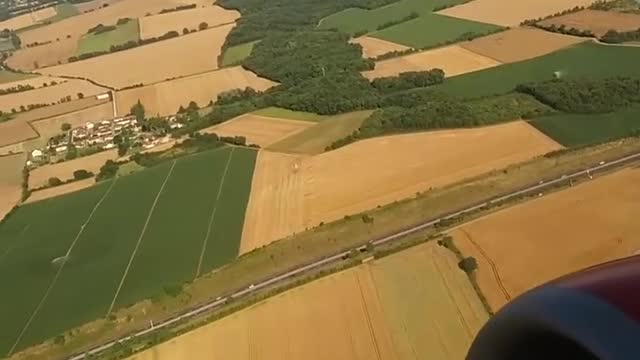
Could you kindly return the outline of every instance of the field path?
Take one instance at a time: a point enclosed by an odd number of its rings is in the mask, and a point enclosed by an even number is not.
[[[457,229],[460,230],[469,241],[482,255],[487,261],[490,265],[495,278],[496,282],[504,296],[508,303],[512,299],[509,293],[503,283],[498,269],[495,263],[482,248],[470,235],[464,228],[461,227]]]
[[[172,173],[177,162],[178,161],[174,160],[170,169],[155,198],[153,203],[150,209],[146,220],[138,240],[127,265],[118,287],[116,291],[113,299],[110,305],[108,310],[107,315],[111,313],[128,273],[137,252],[139,248],[145,233],[158,201]]]
[[[203,260],[206,249],[210,235],[213,229],[214,222],[217,209],[217,205],[221,195],[224,183],[228,170],[230,164],[232,159],[233,153],[236,148],[232,147],[220,182],[215,200],[214,201],[211,216],[209,220],[207,232],[203,242],[203,244],[195,276],[196,279],[200,274]]]
[[[96,204],[90,213],[86,221],[81,225],[80,229],[63,258],[61,263],[52,281],[29,319],[11,348],[7,356],[10,356],[18,345],[30,325],[35,318],[37,314],[44,304],[56,283],[66,263],[68,258],[83,232],[86,227],[99,207],[109,194],[117,181],[116,177],[107,190]]]

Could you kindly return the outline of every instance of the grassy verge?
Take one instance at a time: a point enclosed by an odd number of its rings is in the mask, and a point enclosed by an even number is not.
[[[328,117],[325,116],[307,112],[295,111],[282,108],[274,107],[269,107],[253,112],[253,114],[261,116],[294,120],[306,121],[313,122],[318,122],[322,121]]]
[[[254,41],[243,44],[230,47],[225,50],[222,57],[221,66],[225,67],[230,66],[239,65],[243,60],[249,56],[253,48],[259,41]]]
[[[531,124],[550,137],[567,147],[571,147],[582,146],[605,142],[610,139],[628,136],[631,132],[640,130],[640,105],[635,107],[624,109],[616,112],[603,114],[560,114],[536,119],[531,121]]]
[[[86,34],[79,40],[78,45],[77,55],[96,52],[109,51],[111,46],[120,45],[132,41],[137,41],[140,37],[138,21],[137,19],[133,19],[122,25],[118,25],[115,30],[110,31],[96,35],[94,34]]]
[[[371,211],[367,214],[375,221],[366,224],[360,216],[352,216],[284,239],[244,255],[236,261],[185,286],[182,296],[157,298],[152,302],[140,303],[127,309],[123,309],[116,314],[117,325],[113,330],[103,331],[105,321],[89,324],[77,330],[70,340],[82,337],[84,344],[75,344],[80,346],[102,341],[147,326],[149,319],[160,319],[169,317],[185,308],[200,304],[275,275],[334,253],[367,243],[372,240],[470,205],[483,202],[502,194],[514,191],[536,183],[541,179],[554,179],[564,174],[583,169],[597,163],[640,151],[640,139],[626,139],[589,148],[559,152],[499,171],[494,172],[447,187],[418,194],[415,198],[402,201]],[[53,358],[62,354],[65,348],[49,344],[44,356],[34,358]],[[442,229],[432,228],[433,233]]]
[[[427,14],[418,18],[378,31],[371,33],[370,36],[393,42],[415,48],[427,48],[451,42],[456,39],[463,38],[467,39],[478,36],[482,34],[498,31],[500,27],[494,25],[459,19],[436,14]]]

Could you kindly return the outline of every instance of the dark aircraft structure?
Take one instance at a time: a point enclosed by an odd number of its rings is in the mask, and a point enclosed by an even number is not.
[[[467,355],[467,360],[640,360],[640,255],[589,268],[558,279],[527,292],[503,308],[480,330]]]

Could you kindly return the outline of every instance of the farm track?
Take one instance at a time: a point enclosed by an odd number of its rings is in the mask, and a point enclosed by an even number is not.
[[[458,228],[464,235],[467,239],[482,255],[487,261],[489,263],[496,282],[504,296],[507,301],[511,301],[512,297],[511,296],[504,285],[502,280],[500,276],[500,273],[495,262],[491,258],[484,250],[471,236],[464,228]]]
[[[200,254],[196,272],[195,277],[196,278],[200,275],[202,264],[211,232],[212,232],[218,205],[224,183],[233,154],[235,149],[236,148],[232,147],[228,158],[225,167],[218,189],[216,197],[214,201],[213,207],[211,215],[208,225],[207,232],[203,242],[203,246]]]
[[[144,225],[135,247],[133,251],[115,294],[107,312],[107,315],[111,313],[119,294],[128,274],[130,268],[143,239],[152,216],[156,207],[158,201],[170,177],[177,162],[174,160],[170,169],[155,198],[153,203],[151,207]]]
[[[86,227],[99,207],[109,194],[114,186],[118,178],[114,179],[109,187],[101,198],[96,204],[90,213],[86,221],[81,225],[80,229],[63,258],[62,262],[49,286],[24,327],[12,347],[11,347],[7,356],[10,356],[16,348],[29,327],[44,304],[55,285],[63,270],[68,258],[83,232]]]
[[[246,284],[228,295],[221,297],[216,300],[201,304],[174,317],[122,337],[110,341],[79,354],[70,356],[67,360],[83,360],[87,354],[92,355],[98,354],[122,343],[151,333],[156,330],[167,328],[180,321],[192,319],[218,308],[237,299],[245,297],[261,289],[280,283],[284,284],[291,278],[314,270],[322,266],[337,262],[348,256],[354,250],[366,250],[366,245],[362,245],[352,249],[346,250],[305,265],[290,269],[280,274],[252,284]],[[443,221],[474,212],[496,202],[512,200],[524,195],[537,192],[576,178],[629,165],[640,159],[640,152],[591,166],[567,175],[551,180],[543,179],[544,183],[536,182],[531,185],[516,191],[490,199],[484,202],[464,208],[383,237],[369,241],[370,244],[379,245],[392,242],[435,225]]]

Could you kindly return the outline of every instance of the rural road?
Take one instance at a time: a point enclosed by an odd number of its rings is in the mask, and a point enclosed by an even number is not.
[[[261,282],[249,285],[231,294],[195,308],[178,316],[157,324],[153,324],[149,327],[127,336],[106,343],[83,353],[68,358],[68,360],[83,360],[86,354],[97,354],[114,346],[119,343],[148,334],[153,331],[167,327],[179,321],[192,318],[239,298],[246,296],[260,289],[286,280],[292,277],[324,265],[340,260],[354,250],[361,250],[366,249],[365,245],[336,254],[265,280]],[[579,177],[625,164],[635,160],[640,160],[640,152],[608,162],[603,162],[575,173],[567,174],[555,179],[547,181],[542,181],[537,184],[463,209],[378,239],[369,242],[374,245],[378,245],[390,242],[437,224],[441,221],[450,219],[473,212],[493,203],[512,199],[522,195],[543,190],[548,187]]]

